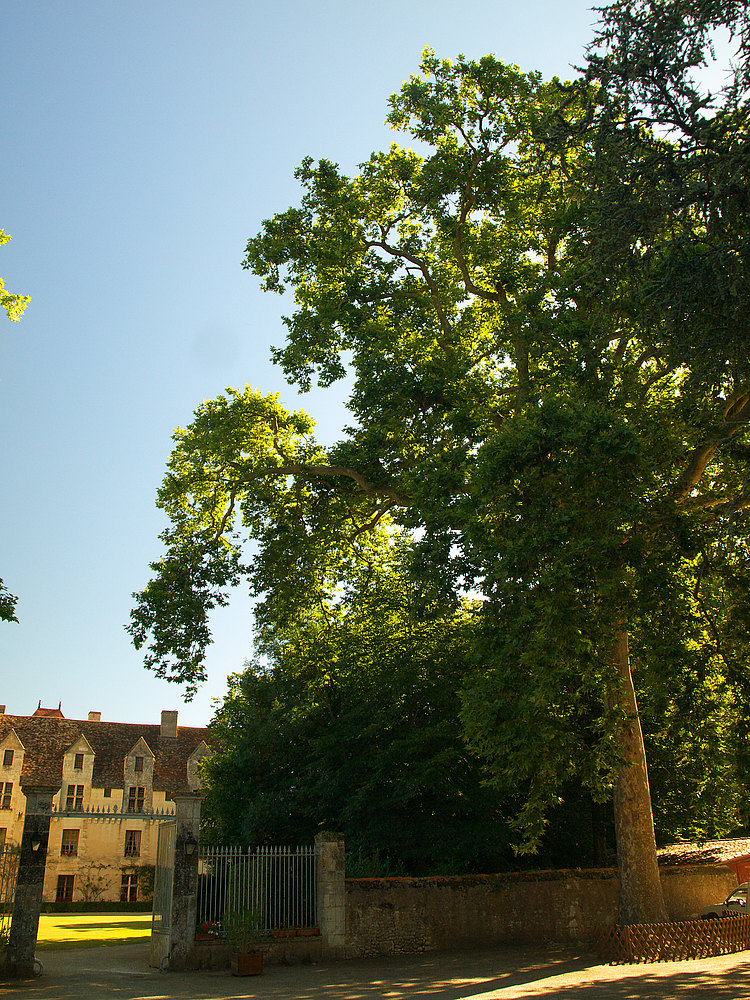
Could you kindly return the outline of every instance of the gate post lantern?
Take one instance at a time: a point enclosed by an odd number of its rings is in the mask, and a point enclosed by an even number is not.
[[[33,975],[35,951],[41,910],[53,797],[59,791],[60,785],[22,785],[21,789],[26,798],[25,820],[21,842],[9,942],[6,950],[5,971],[8,976],[23,978]]]

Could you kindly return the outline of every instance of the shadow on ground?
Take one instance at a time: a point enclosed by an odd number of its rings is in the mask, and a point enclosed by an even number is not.
[[[422,955],[406,958],[287,967],[271,966],[262,977],[234,978],[228,973],[161,973],[147,967],[144,944],[127,944],[71,952],[39,953],[46,969],[42,979],[15,984],[0,984],[0,996],[41,1000],[170,1000],[176,998],[195,1000],[353,1000],[489,1000],[531,1000],[538,997],[547,1000],[684,1000],[750,1000],[750,956],[747,952],[699,962],[613,967],[596,965],[593,957],[560,949],[548,951],[503,948],[490,951]]]

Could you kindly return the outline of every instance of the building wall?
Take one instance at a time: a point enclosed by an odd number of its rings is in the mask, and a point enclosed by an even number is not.
[[[20,844],[25,812],[25,796],[21,793],[20,782],[24,756],[24,750],[14,733],[10,733],[0,743],[0,809],[0,841],[16,844]],[[7,766],[4,762],[6,750],[12,753],[12,761]],[[4,793],[9,784],[11,788],[9,799]]]
[[[72,901],[120,901],[124,873],[138,874],[137,900],[149,898],[156,857],[160,817],[169,818],[173,811],[171,803],[166,802],[163,792],[153,792],[153,798],[157,816],[119,811],[123,789],[112,789],[112,799],[118,804],[118,813],[94,813],[54,816],[51,822],[43,897],[45,902],[56,901],[59,875],[69,875],[74,877]],[[78,849],[74,856],[64,850],[64,831],[78,830]],[[126,846],[133,847],[128,833],[132,831],[140,834],[138,854],[126,853]],[[93,789],[93,799],[102,798],[102,789]]]
[[[124,798],[127,807],[126,789],[113,789],[105,799],[104,790],[84,785],[84,812],[53,816],[51,820],[43,895],[44,903],[54,902],[57,897],[58,875],[74,876],[72,901],[120,901],[123,871],[139,874],[138,900],[143,899],[150,887],[152,875],[148,870],[155,865],[159,822],[173,813],[173,804],[167,801],[164,792],[152,792],[151,799],[156,816],[120,810]],[[10,809],[0,811],[0,835],[7,843],[20,844],[23,829],[26,799],[15,780]],[[141,832],[138,856],[125,855],[127,832],[131,830]],[[77,849],[75,855],[63,851],[63,831],[78,830]],[[65,784],[54,800],[54,807],[58,812],[65,809],[67,791]],[[115,805],[118,812],[111,812]]]

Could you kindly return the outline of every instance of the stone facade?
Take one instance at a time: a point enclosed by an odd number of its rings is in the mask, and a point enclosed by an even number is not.
[[[55,787],[43,890],[43,902],[141,901],[149,898],[153,877],[159,822],[174,815],[173,795],[195,792],[201,787],[196,765],[208,750],[206,729],[177,726],[177,712],[163,712],[161,726],[102,722],[99,713],[91,712],[87,720],[65,720],[60,710],[40,709],[33,716],[14,716],[0,713],[0,840],[20,844],[26,811],[24,788],[42,784]]]

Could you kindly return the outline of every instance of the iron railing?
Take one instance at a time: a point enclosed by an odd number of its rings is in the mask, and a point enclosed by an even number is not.
[[[69,808],[53,804],[51,812],[53,818],[63,818],[77,816],[84,816],[88,818],[106,820],[111,819],[134,818],[168,822],[175,819],[175,807],[171,806],[160,809],[151,809],[131,810],[126,807],[122,808],[115,804],[110,806],[94,807]]]
[[[258,915],[262,931],[269,932],[277,928],[317,926],[316,852],[314,846],[290,847],[261,846],[254,849],[219,845],[201,846],[198,891],[198,922],[220,927],[224,914],[230,912],[241,913],[251,911]]]
[[[20,847],[9,844],[1,844],[0,849],[0,944],[6,944],[9,936],[20,852]]]

